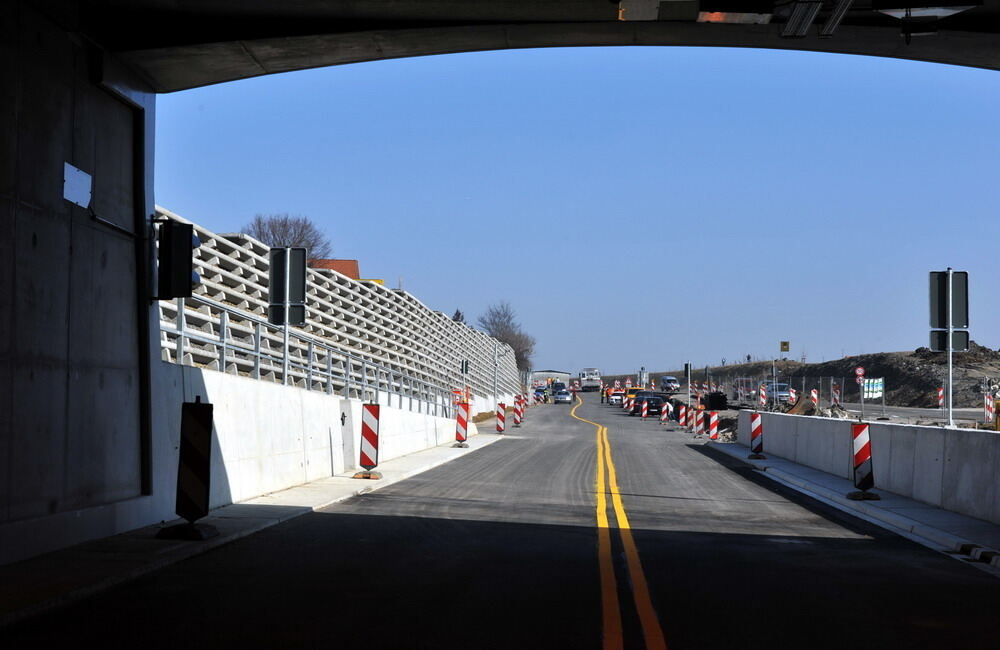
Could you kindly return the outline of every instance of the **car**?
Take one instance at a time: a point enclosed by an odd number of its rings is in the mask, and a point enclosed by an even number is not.
[[[610,393],[608,399],[608,403],[614,405],[621,405],[623,401],[625,394],[625,390],[615,390]]]
[[[553,403],[558,404],[563,403],[568,404],[572,403],[573,399],[571,393],[567,390],[563,389],[555,392]]]
[[[643,403],[647,404],[647,416],[660,416],[664,407],[664,398],[652,395],[642,395],[634,400],[632,411],[628,412],[630,416],[640,416],[642,413],[642,407]]]
[[[566,384],[562,382],[554,382],[551,386],[552,392],[557,392],[563,390],[567,390]]]
[[[663,376],[659,378],[661,390],[665,392],[679,392],[680,388],[680,384],[676,377],[670,376]]]
[[[772,381],[767,381],[765,385],[767,393],[767,397],[768,401],[772,401],[776,399],[779,402],[787,402],[790,397],[789,384],[780,382],[776,384]]]

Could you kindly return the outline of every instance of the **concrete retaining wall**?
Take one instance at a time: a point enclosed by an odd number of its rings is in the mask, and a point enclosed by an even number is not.
[[[870,426],[874,478],[876,487],[943,508],[1000,524],[1000,490],[997,485],[1000,474],[1000,436],[995,432],[873,422]],[[852,421],[768,413],[762,413],[764,454],[781,457],[847,479],[853,479],[851,426]],[[749,411],[740,411],[737,437],[742,444],[749,445]]]
[[[156,361],[154,366],[157,394],[154,404],[150,494],[111,504],[0,525],[0,565],[59,548],[175,518],[174,510],[181,404],[199,397],[214,405],[211,504],[213,508],[355,469],[360,436],[360,401],[214,371]],[[454,440],[455,420],[383,404],[380,425],[380,463]],[[476,425],[470,423],[469,435],[477,435]],[[341,412],[347,416],[341,425]]]

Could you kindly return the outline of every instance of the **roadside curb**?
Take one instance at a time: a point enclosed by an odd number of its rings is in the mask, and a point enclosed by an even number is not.
[[[769,478],[804,493],[847,513],[888,529],[934,550],[948,554],[966,556],[982,565],[1000,568],[1000,552],[967,539],[886,509],[875,506],[870,502],[849,500],[844,494],[814,483],[793,473],[770,466],[766,461],[747,459],[748,448],[738,443],[710,443],[713,448],[756,469]]]
[[[38,614],[96,595],[164,568],[202,554],[296,518],[364,494],[374,492],[435,468],[496,443],[503,438],[503,434],[478,434],[473,439],[480,444],[466,449],[456,449],[454,453],[376,481],[370,482],[349,492],[308,505],[270,504],[266,500],[308,485],[315,485],[332,478],[350,478],[352,471],[221,507],[212,512],[199,522],[232,529],[208,540],[180,544],[137,566],[120,570],[84,586],[73,588],[31,604],[0,613],[0,629]],[[103,539],[140,538],[153,538],[156,531],[164,526],[180,522],[178,519],[140,528]],[[280,510],[256,519],[227,513],[227,511],[254,505],[272,506]],[[74,553],[79,546],[98,543],[102,540],[94,540],[53,553]],[[236,530],[222,522],[239,519],[244,525]],[[447,447],[448,443],[399,458]]]

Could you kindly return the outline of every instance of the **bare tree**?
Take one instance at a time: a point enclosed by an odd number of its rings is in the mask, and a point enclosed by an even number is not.
[[[312,220],[304,216],[295,216],[286,214],[257,214],[249,224],[242,229],[243,233],[249,235],[271,247],[306,247],[309,258],[318,259],[327,258],[332,255],[332,247],[328,238]]]
[[[491,306],[478,319],[479,326],[490,335],[513,348],[517,367],[521,370],[527,370],[530,366],[536,341],[533,337],[524,332],[516,319],[516,315],[510,304],[506,300]]]

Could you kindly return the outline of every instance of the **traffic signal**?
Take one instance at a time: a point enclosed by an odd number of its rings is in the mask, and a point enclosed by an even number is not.
[[[193,269],[193,250],[202,245],[194,230],[194,225],[170,220],[160,221],[158,249],[157,299],[164,299],[192,296],[193,287],[200,283],[200,277]]]
[[[690,363],[685,363],[684,366],[684,378],[690,380],[691,376],[691,367]]]
[[[469,372],[469,361],[464,359],[461,363],[461,373],[464,374],[468,374]]]

